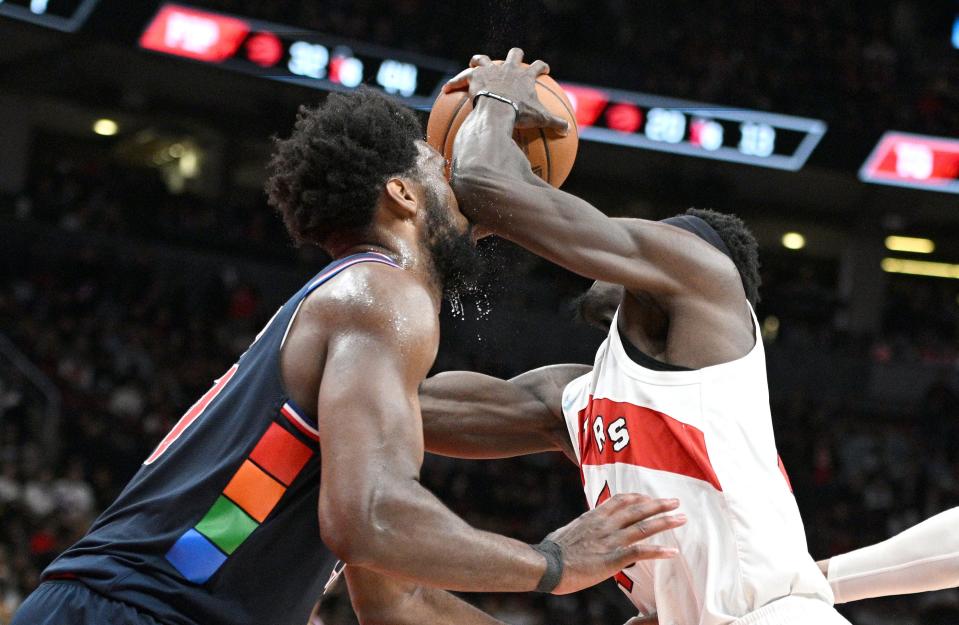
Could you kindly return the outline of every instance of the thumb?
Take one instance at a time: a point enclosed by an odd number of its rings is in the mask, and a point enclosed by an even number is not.
[[[548,115],[546,127],[556,131],[561,136],[566,136],[569,134],[570,126],[569,122],[565,118],[555,115]]]

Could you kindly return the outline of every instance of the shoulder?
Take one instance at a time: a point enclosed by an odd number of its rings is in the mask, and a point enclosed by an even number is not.
[[[326,328],[382,335],[395,334],[421,340],[427,336],[438,333],[438,313],[432,297],[426,286],[411,273],[399,268],[377,263],[364,263],[345,270],[308,296],[302,305],[301,314],[307,322],[323,324]]]

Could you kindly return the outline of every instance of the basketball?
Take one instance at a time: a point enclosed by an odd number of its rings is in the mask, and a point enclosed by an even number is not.
[[[526,155],[534,174],[555,187],[560,187],[568,176],[575,161],[578,145],[578,130],[573,107],[560,85],[548,75],[542,75],[537,78],[536,90],[539,100],[549,112],[567,120],[569,124],[569,132],[565,137],[550,129],[516,129],[513,138]],[[427,125],[427,141],[451,163],[454,140],[460,127],[473,108],[467,89],[439,94],[432,108]]]

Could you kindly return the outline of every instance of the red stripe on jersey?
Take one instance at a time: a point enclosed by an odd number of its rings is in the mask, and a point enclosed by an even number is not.
[[[778,463],[779,469],[785,479],[787,485],[790,491],[790,492],[794,492],[792,487],[791,482],[783,462],[781,456],[777,456]]]
[[[203,412],[231,380],[238,368],[238,364],[234,364],[181,418],[174,427],[164,438],[143,464],[148,465],[152,463],[162,455]]]
[[[702,431],[660,412],[623,402],[592,398],[579,415],[582,431],[582,465],[601,465],[621,463],[674,473],[707,482],[721,492],[722,488],[710,461]]]
[[[629,593],[633,588],[633,581],[621,571],[616,573],[613,577],[614,580]],[[608,481],[604,486],[593,508],[597,507],[603,503],[611,497],[611,493]]]

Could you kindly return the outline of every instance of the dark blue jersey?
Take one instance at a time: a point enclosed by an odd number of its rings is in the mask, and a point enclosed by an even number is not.
[[[304,625],[336,560],[320,540],[317,509],[320,465],[317,423],[293,404],[281,380],[279,352],[299,305],[312,291],[343,270],[358,263],[373,262],[397,266],[381,254],[367,253],[346,257],[329,265],[287,302],[261,332],[247,351],[186,413],[152,453],[113,504],[94,522],[88,534],[51,564],[43,577],[76,579],[101,594],[134,607],[172,625]]]

